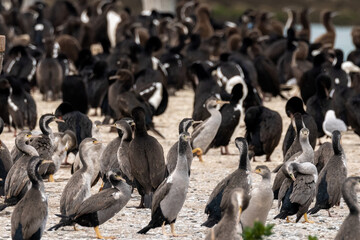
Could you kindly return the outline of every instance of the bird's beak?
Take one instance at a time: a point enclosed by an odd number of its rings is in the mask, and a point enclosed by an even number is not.
[[[254,170],[253,173],[255,173],[259,174],[260,172],[260,170],[258,169]]]
[[[53,161],[51,160],[43,160],[42,159],[41,164],[49,163],[53,163]]]
[[[57,122],[66,122],[64,120],[59,118],[55,118],[54,121]]]
[[[101,142],[97,140],[93,141],[94,144],[100,144]]]
[[[120,181],[126,182],[126,180],[120,176],[118,175],[116,175],[115,178]]]
[[[239,218],[241,216],[242,212],[242,207],[240,205],[239,210]]]
[[[228,104],[231,102],[229,101],[216,100],[216,103],[219,104]]]
[[[100,127],[116,127],[116,125],[114,124],[100,124],[96,126]]]
[[[198,121],[193,121],[192,125],[197,124],[199,124],[203,122],[204,121],[200,120]]]
[[[135,122],[132,121],[130,124],[130,126],[135,126]]]
[[[28,135],[29,140],[30,139],[40,138],[43,136],[39,135]]]
[[[290,174],[289,175],[294,182],[296,179],[295,177],[292,173]]]

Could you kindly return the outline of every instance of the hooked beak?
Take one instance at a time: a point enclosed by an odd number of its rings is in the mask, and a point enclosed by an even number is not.
[[[41,164],[49,163],[53,163],[53,161],[51,160],[43,160],[42,159]]]
[[[289,175],[294,182],[296,179],[295,177],[292,173],[290,174]]]
[[[54,121],[57,122],[64,122],[62,123],[66,122],[64,120],[59,118],[55,118]]]
[[[101,124],[97,125],[97,127],[116,127],[116,125],[114,124]]]
[[[239,210],[239,218],[241,216],[242,212],[242,207],[240,205]]]
[[[193,121],[192,125],[197,124],[199,124],[203,122],[204,121],[200,120],[198,121]]]
[[[229,101],[216,100],[216,103],[219,104],[228,104],[231,102]]]
[[[126,180],[120,176],[118,175],[116,175],[115,178],[120,181],[126,182]]]
[[[257,169],[252,172],[258,174],[261,172],[259,171],[261,170]]]

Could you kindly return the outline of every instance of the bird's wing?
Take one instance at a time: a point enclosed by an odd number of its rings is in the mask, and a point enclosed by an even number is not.
[[[342,163],[340,167],[339,165],[335,170],[336,171],[331,171],[331,174],[327,174],[326,177],[326,181],[331,184],[327,184],[327,190],[329,194],[329,204],[332,206],[338,204],[340,200],[341,196],[341,191],[342,185],[347,175],[347,168]]]
[[[273,146],[277,144],[282,131],[282,125],[281,116],[279,120],[278,115],[272,114],[273,116],[271,117],[267,117],[262,120],[260,126],[260,141],[264,144],[264,148],[265,152],[269,152],[273,147]],[[269,150],[265,149],[269,147]]]
[[[148,166],[149,166],[150,174],[151,186],[155,189],[159,186],[164,179],[165,177],[165,165],[164,154],[162,146],[160,144],[155,138],[151,137],[152,139],[153,145],[152,143],[153,148],[151,150],[151,154],[147,154]]]
[[[196,126],[193,131],[191,135],[192,141],[202,132],[205,127],[205,126],[207,122],[207,120],[205,120],[205,121]]]
[[[36,208],[34,207],[29,208],[22,205],[21,216],[20,224],[22,225],[23,233],[23,238],[26,239],[30,239],[31,236],[41,228],[45,228],[44,223],[45,219],[47,216],[48,212],[47,207],[48,209],[47,202],[43,200],[41,194],[38,190],[30,189],[28,193],[27,192],[26,197],[21,203],[30,203],[32,202],[36,203]]]
[[[79,217],[86,214],[92,213],[109,208],[111,206],[117,201],[114,197],[114,194],[119,191],[113,188],[109,188],[95,194],[91,196],[81,203],[76,212],[76,214],[75,218]]]
[[[313,200],[315,194],[316,186],[314,178],[312,175],[308,175],[298,174],[295,181],[294,182],[294,187],[291,195],[290,196],[290,201],[293,203],[297,203],[301,205],[306,205]]]
[[[152,205],[152,215],[154,214],[156,210],[160,205],[160,203],[165,197],[169,192],[171,188],[172,184],[168,178],[161,183],[155,192],[153,196]],[[169,177],[171,177],[170,175]]]
[[[229,176],[228,176],[220,182],[218,184],[214,189],[211,194],[207,202],[205,210],[205,213],[207,213],[209,208],[213,203],[214,199],[221,200],[218,202],[220,206],[220,204],[224,190],[228,184],[229,182]],[[220,194],[221,194],[221,196],[217,196]],[[220,198],[220,199],[217,198],[221,197]]]
[[[278,206],[279,208],[281,204],[283,199],[285,196],[287,191],[290,187],[292,182],[292,180],[288,178],[285,178],[283,181],[279,190],[278,197]]]

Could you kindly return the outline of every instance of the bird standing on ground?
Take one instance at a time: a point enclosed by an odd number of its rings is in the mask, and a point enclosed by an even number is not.
[[[221,105],[229,102],[219,100],[214,97],[210,97],[205,103],[206,107],[210,114],[210,117],[195,127],[195,128],[192,134],[191,144],[193,153],[196,154],[201,162],[203,162],[202,155],[207,153],[210,148],[211,144],[215,137],[220,126],[222,117],[220,112],[216,108],[218,104]]]
[[[44,232],[48,214],[48,206],[47,199],[44,188],[44,184],[40,175],[38,171],[39,166],[47,160],[41,160],[39,157],[35,156],[29,160],[27,167],[27,173],[29,178],[31,182],[31,186],[30,188],[16,206],[11,217],[11,233],[12,239],[41,239],[43,232]]]
[[[262,176],[262,180],[256,187],[252,189],[251,194],[251,198],[248,206],[246,210],[242,213],[241,218],[241,224],[243,229],[246,227],[253,227],[255,221],[260,221],[264,225],[265,225],[268,214],[272,206],[273,200],[274,199],[273,192],[271,188],[271,173],[268,167],[264,165],[261,165],[256,167],[254,172]]]
[[[235,188],[242,188],[245,194],[249,195],[250,191],[251,178],[248,169],[251,167],[247,164],[249,163],[248,154],[248,147],[247,143],[245,139],[240,137],[235,139],[235,146],[239,149],[240,155],[239,168],[232,173],[217,184],[210,196],[205,209],[205,213],[209,215],[207,221],[202,224],[201,226],[212,227],[221,220],[222,216],[222,212],[227,208],[230,203],[231,193]],[[247,209],[249,198],[244,198],[248,200],[243,203],[243,210]]]
[[[6,145],[0,140],[0,185],[0,196],[3,196],[4,194],[4,187],[6,178],[9,171],[10,170],[13,163],[11,158],[10,153]],[[0,116],[0,136],[2,132],[4,127],[4,122]]]
[[[237,240],[241,239],[237,232],[237,226],[243,210],[244,206],[249,200],[248,198],[251,197],[241,188],[236,188],[232,191],[231,196],[230,202],[227,207],[224,211],[224,215],[218,224],[214,227],[210,229],[205,239],[210,240],[216,239],[217,240],[226,240],[230,239],[233,240]]]
[[[175,223],[177,216],[181,209],[185,201],[188,189],[189,181],[187,150],[191,148],[190,143],[190,135],[185,132],[180,134],[179,138],[178,147],[178,158],[177,163],[175,169],[168,178],[164,180],[155,192],[153,198],[153,203],[152,207],[151,220],[147,226],[138,232],[139,233],[144,234],[151,229],[162,226],[163,233],[165,236],[165,225],[170,223],[172,236],[180,236],[175,233]]]
[[[332,138],[332,143],[334,154],[327,163],[320,173],[316,188],[317,193],[316,198],[316,202],[314,208],[310,209],[309,212],[311,214],[317,213],[320,209],[327,209],[330,217],[331,216],[329,210],[332,207],[340,204],[341,194],[341,189],[342,185],[345,180],[347,175],[347,171],[346,160],[345,154],[340,142],[341,137],[341,133],[338,131],[334,131]]]
[[[342,188],[342,195],[350,211],[350,213],[346,218],[342,224],[335,238],[335,240],[355,239],[359,239],[360,233],[360,221],[359,219],[360,207],[358,203],[357,198],[355,187],[360,181],[360,177],[349,177],[344,181]]]
[[[165,178],[165,165],[163,149],[160,143],[153,137],[147,134],[145,122],[145,113],[142,107],[133,108],[132,114],[135,124],[135,135],[129,146],[129,158],[131,169],[131,173],[136,181],[136,185],[140,195],[141,195],[141,201],[139,207],[151,208],[152,202],[152,196],[157,188]]]
[[[126,183],[124,179],[114,173],[110,171],[107,175],[112,186],[112,187],[103,190],[91,196],[82,202],[78,207],[73,214],[67,215],[57,215],[62,218],[60,223],[50,228],[49,231],[58,229],[63,226],[67,226],[72,225],[76,223],[82,226],[89,227],[93,227],[95,231],[97,239],[101,239],[114,238],[112,237],[103,237],[100,233],[99,229],[99,225],[103,224],[118,213],[127,203],[130,199],[132,190],[131,186]]]

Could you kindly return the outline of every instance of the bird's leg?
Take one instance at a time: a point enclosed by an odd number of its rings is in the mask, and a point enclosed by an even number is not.
[[[103,190],[104,184],[104,182],[102,182],[100,189],[99,187],[99,192]]]
[[[326,210],[328,211],[328,216],[331,217],[332,217],[331,212],[330,214],[330,209]]]
[[[220,149],[221,155],[225,155],[225,152],[223,151],[224,149],[221,145]]]
[[[48,182],[55,182],[53,176],[53,174],[50,174],[48,180]]]
[[[221,153],[221,155],[229,155],[229,153],[228,146],[223,147],[223,146],[220,147]]]
[[[266,155],[266,162],[271,162],[270,155]]]
[[[100,232],[99,229],[99,227],[97,226],[95,227],[94,228],[96,234],[96,238],[99,239],[115,239],[115,237],[103,237]]]
[[[141,196],[141,200],[139,206],[135,208],[141,209],[139,208],[145,208],[144,203],[144,198],[145,197]]]
[[[97,116],[97,108],[95,108],[95,111],[93,115],[91,116]]]
[[[76,225],[73,225],[73,227],[74,231],[78,231],[78,228],[77,230]]]
[[[162,233],[164,236],[168,236],[168,235],[165,230],[165,220],[162,225]]]
[[[291,222],[288,216],[286,218],[286,222],[288,223],[292,223]]]
[[[175,237],[182,237],[186,236],[188,235],[184,234],[179,235],[181,234],[176,234],[175,231],[175,223],[172,223],[170,224],[172,236]]]
[[[203,152],[200,148],[196,148],[192,150],[192,153],[195,153],[198,157],[200,162],[203,162],[202,156]]]
[[[304,216],[305,221],[303,223],[307,222],[308,223],[314,223],[314,221],[310,221],[307,216],[307,213],[305,213]]]

